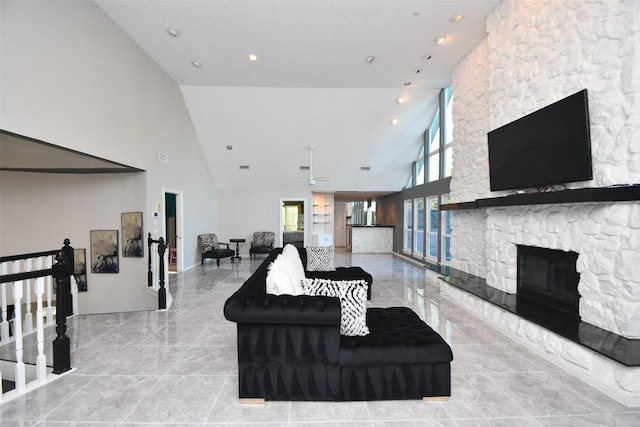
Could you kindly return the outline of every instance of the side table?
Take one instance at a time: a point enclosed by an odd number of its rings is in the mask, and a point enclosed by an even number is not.
[[[240,260],[241,260],[241,258],[239,254],[239,244],[242,243],[243,243],[247,240],[245,239],[237,238],[239,239],[230,239],[230,242],[232,242],[236,243],[236,253],[234,257],[233,258]]]

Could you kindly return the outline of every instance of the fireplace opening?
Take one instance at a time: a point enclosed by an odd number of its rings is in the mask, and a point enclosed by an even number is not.
[[[544,248],[517,245],[517,289],[518,297],[522,297],[547,309],[558,310],[579,317],[579,301],[578,284],[580,276],[576,269],[576,262],[579,254],[572,251],[568,252]]]

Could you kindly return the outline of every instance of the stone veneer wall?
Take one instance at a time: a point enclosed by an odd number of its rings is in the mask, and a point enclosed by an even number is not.
[[[460,202],[509,194],[504,192],[491,193],[489,189],[486,137],[487,132],[585,88],[589,93],[594,180],[588,182],[569,184],[569,188],[592,187],[640,181],[640,9],[637,2],[564,0],[539,0],[513,1],[505,0],[487,19],[488,37],[457,66],[454,75],[454,169],[451,190],[453,202]],[[452,217],[452,266],[486,278],[489,285],[508,292],[516,292],[516,243],[579,252],[578,270],[581,274],[579,289],[581,296],[580,313],[584,321],[629,338],[640,338],[640,205],[629,202],[614,204],[548,205],[486,209],[481,211],[454,211]]]
[[[453,131],[454,148],[453,153],[454,174],[451,183],[451,195],[455,201],[467,201],[480,197],[482,188],[487,194],[489,187],[489,176],[486,137],[488,131],[489,109],[488,43],[485,39],[459,64],[453,75],[454,94],[453,111],[454,126]],[[469,210],[465,211],[455,211],[451,218],[451,224],[453,233],[451,250],[452,254],[451,267],[482,277],[487,276],[485,252],[484,243],[486,231],[486,212],[482,210]]]

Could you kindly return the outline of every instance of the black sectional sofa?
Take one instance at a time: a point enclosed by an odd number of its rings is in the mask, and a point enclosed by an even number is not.
[[[283,249],[275,248],[254,273],[225,303],[224,312],[226,318],[237,323],[239,398],[246,402],[270,400],[295,401],[299,400],[324,401],[415,399],[428,398],[445,399],[451,394],[450,362],[454,359],[449,345],[408,307],[367,308],[367,325],[371,333],[365,336],[340,336],[341,307],[339,299],[334,297],[277,295],[266,294],[266,279],[269,265]],[[365,270],[349,267],[330,272],[305,272],[316,276],[331,275],[334,280],[352,279]],[[306,271],[306,252],[302,247],[299,251]]]

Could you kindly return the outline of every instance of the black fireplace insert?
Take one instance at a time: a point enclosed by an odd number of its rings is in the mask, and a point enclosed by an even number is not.
[[[531,302],[541,305],[548,309],[557,310],[579,317],[579,301],[578,284],[580,276],[576,269],[576,264],[578,253],[571,251],[554,250],[545,248],[517,245],[517,289],[518,297],[525,298]]]

